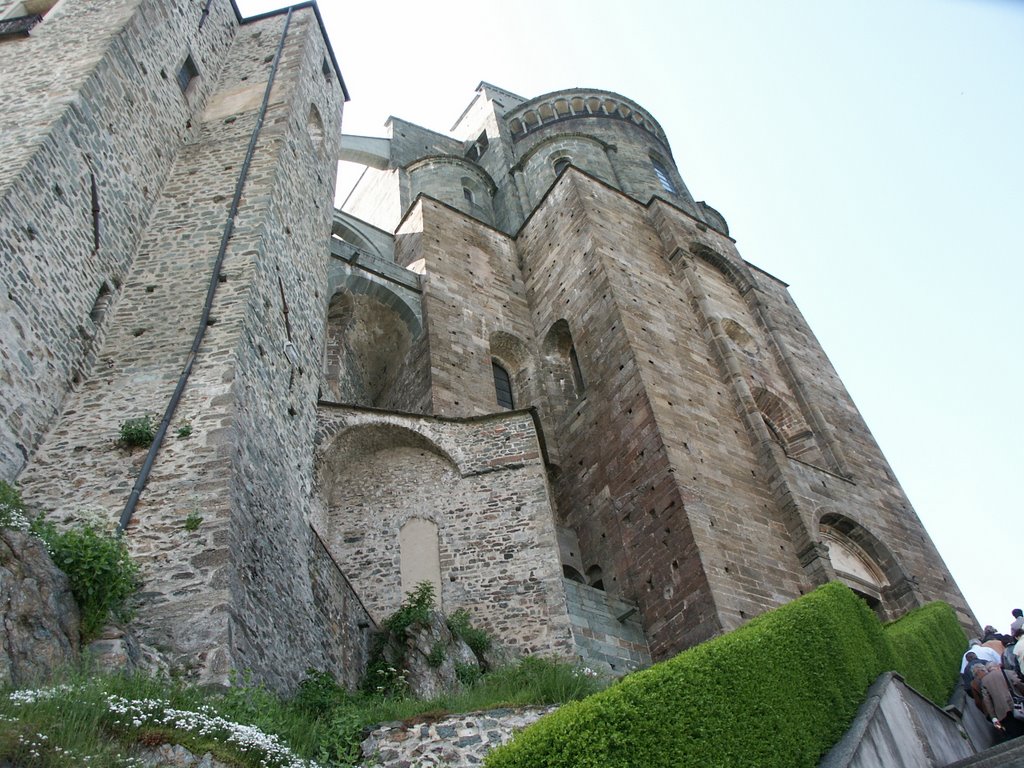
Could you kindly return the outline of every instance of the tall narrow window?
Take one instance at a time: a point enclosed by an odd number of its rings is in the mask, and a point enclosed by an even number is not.
[[[585,385],[577,354],[574,346],[570,348],[569,354],[574,383],[577,396],[582,396],[585,388]]]
[[[177,80],[182,92],[187,92],[189,86],[199,73],[196,65],[191,55],[187,55],[177,74]]]
[[[677,191],[671,179],[670,173],[664,165],[652,156],[651,160],[654,171],[661,185],[666,192],[675,195]]]
[[[500,365],[496,361],[492,361],[492,368],[497,402],[500,407],[511,410],[515,408],[512,392],[511,380],[507,371]]]
[[[474,195],[472,190],[467,186],[463,186],[463,192],[465,200],[471,204],[475,203]]]
[[[571,158],[567,157],[559,157],[553,161],[553,166],[556,177],[563,172],[571,163]]]

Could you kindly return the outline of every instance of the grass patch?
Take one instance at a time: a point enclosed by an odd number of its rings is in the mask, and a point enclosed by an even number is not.
[[[374,696],[344,691],[328,674],[311,671],[294,696],[285,700],[266,688],[241,678],[227,690],[213,693],[170,680],[156,680],[142,676],[75,675],[65,683],[49,688],[3,693],[0,697],[0,754],[15,764],[40,768],[68,768],[85,765],[118,767],[139,765],[135,756],[140,748],[168,743],[180,744],[199,756],[210,751],[215,758],[238,768],[301,768],[317,766],[348,768],[360,760],[359,744],[366,728],[381,722],[407,719],[428,713],[435,715],[512,706],[557,703],[594,692],[602,686],[602,681],[569,665],[541,659],[529,659],[484,677],[460,694],[429,701]]]

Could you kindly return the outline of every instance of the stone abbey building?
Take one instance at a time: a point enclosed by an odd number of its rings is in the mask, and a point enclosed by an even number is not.
[[[620,672],[667,657],[835,578],[847,582],[887,619],[935,598],[951,602],[967,626],[976,622],[853,403],[781,281],[742,259],[721,214],[690,196],[660,125],[641,105],[612,92],[575,88],[527,99],[483,82],[449,134],[390,119],[388,139],[341,136],[346,89],[313,4],[242,20],[230,0],[0,0],[0,478],[17,481],[27,502],[57,520],[125,521],[125,534],[145,578],[134,625],[141,637],[205,679],[221,679],[234,667],[286,688],[310,666],[330,670],[352,685],[363,669],[370,634],[413,584],[429,579],[447,613],[460,607],[512,650],[606,662]],[[151,453],[118,443],[121,422],[151,413],[164,426]],[[367,169],[340,211],[333,204],[337,159],[362,162]]]

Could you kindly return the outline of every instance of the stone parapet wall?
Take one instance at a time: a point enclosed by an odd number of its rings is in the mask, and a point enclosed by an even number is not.
[[[513,709],[499,709],[448,717],[443,719],[420,723],[386,723],[375,728],[361,744],[364,760],[361,766],[385,768],[426,768],[433,766],[448,768],[470,768],[481,765],[486,754],[495,748],[508,742],[516,732],[554,711],[558,707],[532,707]]]

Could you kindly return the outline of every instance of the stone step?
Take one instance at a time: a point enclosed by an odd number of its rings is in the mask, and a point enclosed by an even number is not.
[[[971,757],[950,764],[945,768],[1024,768],[1024,738],[1017,738],[990,748]]]

